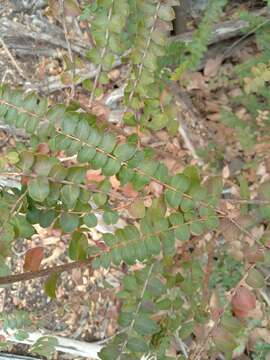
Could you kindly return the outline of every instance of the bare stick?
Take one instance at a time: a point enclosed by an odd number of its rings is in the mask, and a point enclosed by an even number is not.
[[[30,272],[26,272],[18,274],[0,277],[0,285],[13,284],[13,283],[25,281],[34,279],[48,276],[53,273],[55,273],[59,274],[66,271],[71,271],[72,269],[90,266],[93,259],[94,258],[88,258],[87,260],[81,261],[76,261],[68,263],[61,265],[59,265],[36,271]]]
[[[199,158],[193,145],[190,140],[184,127],[181,123],[178,130],[183,140],[186,147],[189,151],[193,158],[197,161],[199,165],[203,165],[203,161]]]

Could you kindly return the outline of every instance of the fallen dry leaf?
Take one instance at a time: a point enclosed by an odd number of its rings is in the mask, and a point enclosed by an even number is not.
[[[115,80],[119,79],[120,75],[120,70],[118,69],[115,69],[111,70],[108,74],[108,78],[112,81],[117,81]]]
[[[101,174],[101,170],[95,170],[91,169],[86,172],[86,180],[88,183],[95,182],[102,182],[105,178],[105,176]]]
[[[46,143],[40,143],[37,147],[37,151],[38,153],[46,155],[50,153],[50,148],[48,144]]]
[[[233,311],[236,317],[241,318],[243,318],[248,317],[250,312],[255,309],[256,305],[256,298],[252,291],[247,288],[243,286],[240,286],[236,291],[231,301]]]
[[[187,89],[188,91],[195,90],[202,90],[200,91],[207,89],[207,87],[204,76],[199,72],[193,72],[195,73],[190,73],[186,75],[187,83],[188,81]]]
[[[29,271],[33,272],[34,271],[38,271],[40,267],[41,262],[44,256],[44,251],[43,247],[39,246],[37,246],[37,247],[29,249],[25,254],[24,263],[23,267],[24,271]]]
[[[155,181],[151,181],[149,185],[149,189],[152,194],[156,197],[160,197],[163,191],[163,185],[160,184]]]
[[[223,58],[224,57],[218,56],[216,58],[212,58],[208,59],[205,65],[204,70],[204,76],[208,77],[212,77],[216,76],[220,68]]]
[[[134,190],[134,189],[131,183],[129,183],[125,185],[122,190],[123,194],[127,196],[128,197],[132,198],[136,198],[138,196],[138,192]]]
[[[109,180],[110,180],[111,185],[114,190],[118,190],[121,184],[120,183],[120,182],[114,174],[113,176],[111,176]]]

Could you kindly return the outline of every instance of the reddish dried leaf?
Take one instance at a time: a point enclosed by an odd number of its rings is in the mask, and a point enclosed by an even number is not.
[[[91,109],[91,112],[98,117],[104,118],[107,119],[109,118],[109,111],[107,107],[100,102],[95,102]]]
[[[103,251],[107,251],[108,249],[107,245],[103,242],[101,241],[95,241],[95,245],[100,249]]]
[[[236,292],[232,298],[231,302],[233,311],[235,315],[236,316],[240,318],[247,317],[250,311],[256,308],[256,298],[252,291],[251,291],[247,288],[243,286],[240,286],[236,291]]]
[[[154,196],[156,197],[160,197],[163,191],[163,186],[155,181],[151,181],[149,185],[149,189]]]
[[[114,175],[110,177],[110,182],[112,186],[113,189],[117,190],[119,189],[121,184],[120,182],[115,175]]]
[[[136,198],[138,196],[138,192],[134,190],[133,186],[131,186],[133,185],[129,183],[125,185],[122,190],[124,195],[125,195],[130,198]]]
[[[29,182],[29,180],[30,180],[28,176],[22,176],[21,179],[21,183],[22,185],[26,185],[27,186]]]
[[[234,311],[233,311],[235,316],[240,319],[245,318],[249,316],[249,311],[246,311],[238,309],[234,309]]]
[[[81,11],[78,3],[77,0],[66,0],[64,3],[64,10],[65,16],[68,16],[74,18],[80,15],[81,13]],[[59,2],[56,0],[49,0],[49,6],[51,11],[54,16],[59,15],[61,15],[61,12],[59,6]]]
[[[44,255],[44,251],[43,247],[39,246],[37,246],[37,247],[29,249],[26,253],[25,256],[23,269],[25,270],[23,271],[38,271],[40,267],[41,262],[43,259]]]
[[[50,153],[50,148],[48,144],[46,143],[40,143],[37,147],[37,152],[42,154],[46,155]]]
[[[105,178],[105,176],[103,175],[101,175],[101,171],[99,170],[88,170],[86,174],[86,178],[87,182],[102,182]]]

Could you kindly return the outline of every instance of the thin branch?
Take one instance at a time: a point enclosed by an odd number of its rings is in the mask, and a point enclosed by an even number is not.
[[[265,21],[253,28],[242,36],[236,41],[228,48],[226,50],[222,56],[224,57],[222,58],[228,57],[230,53],[231,55],[232,50],[236,47],[243,41],[250,36],[255,33],[260,29],[266,25],[270,22],[270,19],[266,19]]]
[[[189,151],[193,158],[197,161],[199,165],[203,165],[204,164],[202,159],[198,157],[198,156],[194,147],[187,134],[187,132],[183,124],[180,124],[178,130],[183,140],[186,147]]]
[[[212,272],[213,266],[213,259],[215,250],[216,242],[217,239],[219,235],[219,232],[215,234],[214,235],[210,240],[208,252],[208,258],[205,273],[203,281],[202,300],[204,305],[207,305],[209,301],[209,283]]]
[[[59,265],[36,271],[17,274],[0,277],[0,285],[12,284],[14,283],[26,281],[38,278],[45,277],[51,274],[51,273],[55,273],[59,274],[66,271],[71,271],[72,269],[85,267],[90,266],[92,261],[93,261],[93,258],[88,258],[87,260],[81,261],[76,261],[61,265]]]
[[[126,200],[126,197],[112,191],[103,191],[97,188],[94,188],[90,185],[83,184],[81,183],[77,183],[70,180],[58,180],[52,177],[47,176],[47,180],[53,183],[65,185],[70,185],[78,187],[82,189],[88,190],[93,192],[94,193],[99,193],[107,195],[109,195],[112,197],[123,201]],[[13,177],[22,177],[24,176],[31,179],[35,179],[39,176],[38,175],[33,173],[29,174],[20,172],[0,172],[0,176]]]

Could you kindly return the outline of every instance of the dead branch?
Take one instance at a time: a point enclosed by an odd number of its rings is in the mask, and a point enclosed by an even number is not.
[[[13,283],[25,281],[34,279],[48,276],[53,273],[61,274],[62,272],[69,271],[76,268],[86,267],[90,266],[93,259],[91,258],[86,259],[88,260],[80,261],[76,261],[64,264],[51,267],[37,271],[20,273],[20,274],[11,275],[0,277],[0,285],[13,284]]]
[[[211,38],[208,45],[212,45],[228,39],[241,36],[249,28],[250,24],[248,21],[240,20],[229,20],[227,21],[221,22],[215,25],[214,29],[213,29]],[[171,37],[170,41],[174,42],[175,41],[180,41],[186,43],[190,43],[192,40],[193,32],[192,31]],[[270,10],[266,7],[257,11],[252,12],[249,14],[256,16],[265,16],[270,19]]]
[[[10,49],[14,49],[17,55],[36,55],[34,56],[44,55],[48,56],[47,50],[52,51],[52,47],[54,52],[56,48],[62,48],[68,50],[68,47],[63,30],[60,27],[47,23],[46,30],[34,27],[29,28],[22,24],[21,23],[12,21],[6,18],[2,18],[0,21],[0,33],[2,38]],[[70,41],[71,50],[84,57],[89,45],[77,37]]]

